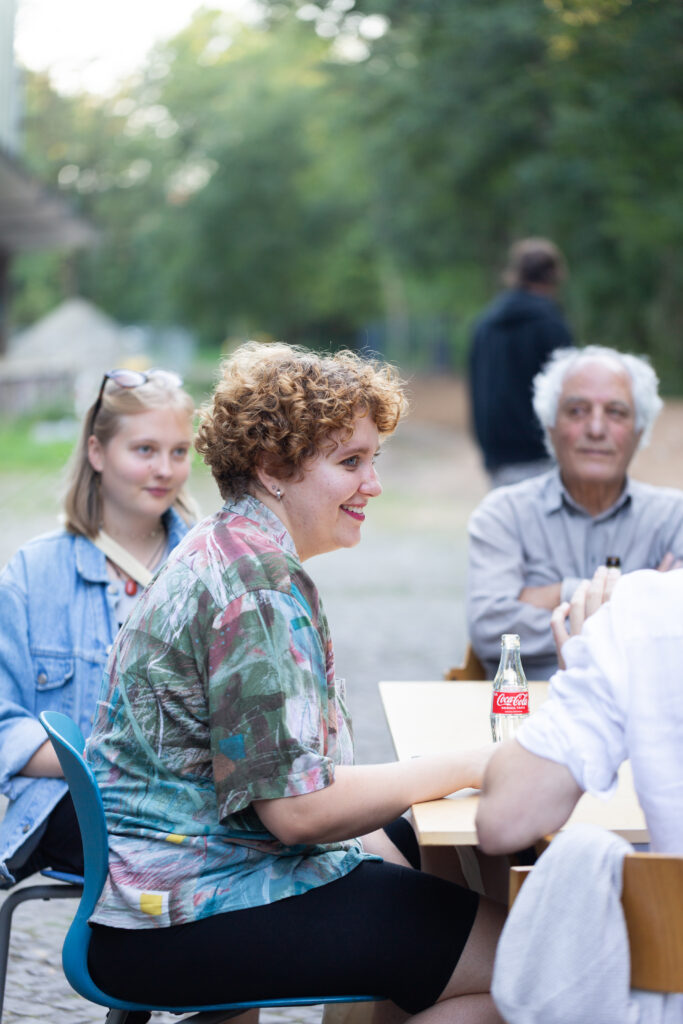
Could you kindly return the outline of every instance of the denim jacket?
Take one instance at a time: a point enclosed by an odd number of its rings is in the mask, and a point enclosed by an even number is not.
[[[17,774],[47,738],[38,718],[39,712],[49,709],[63,712],[76,720],[85,736],[89,735],[107,656],[118,627],[114,608],[120,586],[108,577],[105,555],[84,536],[58,531],[35,538],[20,549],[0,574],[0,791],[10,800],[0,828],[0,888],[15,880],[4,863],[40,828],[68,788],[64,779],[30,778]],[[173,508],[164,515],[170,546],[175,547],[189,529]]]

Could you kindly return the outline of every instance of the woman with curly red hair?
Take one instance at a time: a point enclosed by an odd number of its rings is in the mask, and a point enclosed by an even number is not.
[[[183,1004],[366,992],[384,996],[409,1013],[425,1012],[425,1020],[456,1014],[461,1021],[499,1021],[488,992],[501,910],[476,894],[419,870],[419,850],[402,813],[413,803],[479,784],[488,752],[463,752],[382,765],[354,765],[350,724],[319,593],[301,563],[317,554],[358,544],[369,501],[382,493],[374,465],[381,438],[394,431],[406,404],[394,369],[347,352],[320,356],[295,346],[247,343],[225,362],[212,400],[203,410],[197,443],[219,486],[226,505],[194,529],[145,594],[113,647],[88,753],[102,792],[110,834],[110,872],[94,916],[89,961],[92,977],[103,990],[122,999]],[[148,962],[164,963],[163,976],[147,970]]]

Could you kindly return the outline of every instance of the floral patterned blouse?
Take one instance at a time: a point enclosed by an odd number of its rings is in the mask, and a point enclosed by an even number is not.
[[[197,524],[141,598],[116,640],[107,667],[87,754],[101,790],[109,831],[109,874],[92,921],[116,927],[133,928],[175,925],[223,912],[256,906],[301,893],[347,874],[366,856],[358,839],[321,845],[285,846],[265,829],[253,809],[253,801],[294,796],[322,789],[333,782],[335,766],[354,761],[350,724],[335,674],[328,624],[315,587],[298,560],[291,538],[278,517],[254,497],[248,496]]]

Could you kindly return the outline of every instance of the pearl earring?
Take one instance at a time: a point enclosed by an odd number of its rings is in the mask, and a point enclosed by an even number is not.
[[[279,487],[275,489],[275,493],[278,500],[281,501],[282,499],[282,493],[280,488]]]

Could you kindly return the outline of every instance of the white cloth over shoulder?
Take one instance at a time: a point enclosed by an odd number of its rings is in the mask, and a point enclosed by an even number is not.
[[[611,599],[586,621],[581,634],[569,639],[562,650],[568,668],[552,677],[549,699],[523,725],[515,739],[532,754],[566,765],[582,790],[607,799],[616,785],[619,765],[629,757],[635,788],[647,822],[653,850],[683,855],[683,703],[680,698],[683,663],[683,569],[664,573],[645,571],[628,574],[619,581]]]
[[[508,1024],[679,1024],[683,1021],[683,997],[629,990],[630,968],[629,949],[621,898],[624,855],[632,849],[624,839],[591,825],[576,825],[556,837],[530,873],[510,912],[497,948],[492,985],[493,1001]]]

